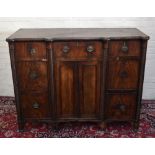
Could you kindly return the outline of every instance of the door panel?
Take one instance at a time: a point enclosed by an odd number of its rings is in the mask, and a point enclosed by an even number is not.
[[[56,82],[57,104],[57,117],[60,118],[66,118],[75,117],[76,112],[75,111],[75,96],[74,73],[75,72],[74,67],[74,63],[70,62],[63,62],[57,61],[55,65],[55,78]]]
[[[95,118],[100,116],[100,94],[101,96],[100,87],[101,84],[100,79],[101,81],[100,75],[101,65],[99,62],[95,61],[93,62],[83,62],[79,64],[79,76],[80,84],[79,82],[80,90],[80,116],[84,118]]]

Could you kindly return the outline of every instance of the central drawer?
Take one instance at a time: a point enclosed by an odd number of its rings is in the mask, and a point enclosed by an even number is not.
[[[73,59],[84,58],[101,58],[103,56],[103,52],[102,43],[101,41],[58,41],[53,43],[54,55],[57,58],[69,58]]]

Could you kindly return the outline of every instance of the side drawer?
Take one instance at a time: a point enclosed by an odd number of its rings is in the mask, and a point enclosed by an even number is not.
[[[109,50],[109,55],[110,57],[121,56],[140,56],[141,54],[141,41],[139,40],[122,40],[118,41],[110,41]]]
[[[46,59],[47,58],[46,47],[46,43],[44,42],[16,42],[15,45],[15,57],[17,61],[28,60]]]
[[[22,109],[23,116],[26,118],[39,118],[41,119],[50,117],[50,110],[48,100],[48,95],[45,93],[41,93],[43,94],[29,94],[21,95],[20,98],[20,102]]]
[[[109,59],[108,63],[107,80],[107,89],[137,89],[138,85],[139,74],[139,70],[140,62],[138,60],[134,59],[127,60],[125,59],[119,60],[113,59]]]
[[[106,98],[105,113],[106,119],[113,120],[130,120],[134,119],[136,110],[136,93],[129,93],[127,94],[108,94],[107,93]]]
[[[20,62],[16,63],[17,67],[17,74],[19,85],[19,89],[22,90],[29,90],[34,91],[47,90],[48,84],[47,66],[47,62],[40,62],[36,61],[38,62]]]

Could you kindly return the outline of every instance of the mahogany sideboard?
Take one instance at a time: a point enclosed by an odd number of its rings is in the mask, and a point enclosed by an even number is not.
[[[22,131],[26,121],[46,122],[55,124],[68,121],[94,121],[100,123],[103,128],[108,122],[115,121],[128,121],[132,123],[134,129],[138,129],[139,123],[143,84],[147,44],[149,37],[137,29],[135,28],[53,28],[47,29],[43,28],[41,29],[20,29],[12,35],[6,39],[9,44],[12,71],[14,87],[16,106],[19,130]]]

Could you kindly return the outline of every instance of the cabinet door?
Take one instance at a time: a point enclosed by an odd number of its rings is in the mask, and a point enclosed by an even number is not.
[[[101,107],[100,109],[101,99],[101,89],[100,89],[102,84],[101,81],[101,63],[97,61],[93,61],[89,62],[89,61],[87,62],[80,62],[79,65],[79,82],[80,100],[80,116],[83,118],[92,118],[96,119],[99,118],[101,113],[100,114]]]
[[[56,114],[57,119],[66,119],[76,117],[76,109],[75,86],[75,64],[72,62],[61,61],[57,61],[55,64],[55,74],[56,92]]]

